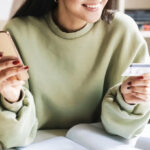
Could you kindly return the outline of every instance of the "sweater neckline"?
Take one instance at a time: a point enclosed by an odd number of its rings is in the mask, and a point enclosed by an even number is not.
[[[79,30],[74,32],[70,32],[68,33],[63,31],[57,26],[52,17],[52,15],[50,12],[46,17],[46,18],[48,22],[48,24],[53,33],[54,33],[58,36],[65,39],[71,39],[78,38],[84,35],[89,32],[92,28],[93,27],[93,23],[87,23],[83,28]]]

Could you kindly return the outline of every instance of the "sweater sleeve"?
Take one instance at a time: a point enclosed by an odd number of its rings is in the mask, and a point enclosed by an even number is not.
[[[15,103],[8,103],[1,95],[0,104],[0,142],[4,148],[10,148],[14,147],[25,146],[33,142],[34,138],[35,138],[38,126],[38,122],[36,116],[35,106],[34,99],[32,95],[27,86],[24,86],[22,90],[23,90],[23,96],[21,100]],[[4,30],[9,30],[15,39],[15,31],[14,33],[11,27],[11,24],[8,23]]]
[[[0,109],[0,121],[1,119],[0,128],[0,141],[4,148],[9,148],[14,147],[23,146],[27,145],[32,142],[36,135],[37,127],[38,125],[35,112],[35,107],[33,97],[27,88],[24,87],[23,90],[24,94],[25,94],[23,99],[22,101],[21,108],[17,111],[12,111],[13,107],[18,107],[16,106],[21,104],[9,104],[9,107],[4,106],[7,104],[5,104],[3,105],[1,100]]]
[[[138,135],[142,132],[145,126],[148,122],[150,118],[150,102],[146,102],[141,104],[134,105],[130,105],[125,102],[120,92],[120,87],[121,83],[120,83],[109,89],[104,98],[102,104],[102,111],[101,118],[103,125],[107,132],[111,133],[112,134],[121,136],[125,138],[129,139]],[[141,62],[150,63],[149,59],[148,50],[146,43],[145,41],[140,47],[133,62]]]

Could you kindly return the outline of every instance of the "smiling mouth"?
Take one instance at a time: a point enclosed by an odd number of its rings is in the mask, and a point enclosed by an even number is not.
[[[87,8],[96,9],[100,7],[100,4],[83,4],[83,6]]]

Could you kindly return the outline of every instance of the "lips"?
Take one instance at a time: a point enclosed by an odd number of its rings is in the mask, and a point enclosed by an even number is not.
[[[83,4],[84,7],[90,8],[94,8],[95,9],[100,7],[100,4]]]
[[[91,4],[87,3],[89,4],[84,4],[82,5],[87,11],[92,12],[97,12],[98,11],[100,7],[100,3],[93,3]]]

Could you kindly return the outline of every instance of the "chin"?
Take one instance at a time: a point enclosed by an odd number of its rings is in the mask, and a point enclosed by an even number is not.
[[[91,23],[94,23],[98,21],[100,18],[96,18],[98,19],[89,19],[85,22]]]
[[[89,17],[84,20],[89,23],[93,23],[97,22],[100,18],[102,16],[97,16],[99,17]]]
[[[96,22],[101,18],[102,12],[98,12],[100,13],[91,14],[87,14],[83,16],[83,20],[89,23],[95,23]]]

